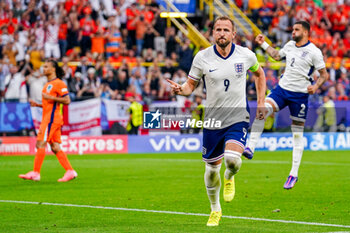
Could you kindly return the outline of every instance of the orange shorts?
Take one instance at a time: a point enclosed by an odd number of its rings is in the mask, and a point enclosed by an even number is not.
[[[61,143],[61,129],[62,125],[58,124],[41,124],[39,130],[37,137],[37,140],[40,141],[45,141],[51,143],[55,142],[60,143]]]

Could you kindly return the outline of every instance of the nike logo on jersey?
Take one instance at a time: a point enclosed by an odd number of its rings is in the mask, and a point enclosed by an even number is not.
[[[214,69],[209,69],[209,72],[213,72],[219,69],[216,69],[218,68]]]

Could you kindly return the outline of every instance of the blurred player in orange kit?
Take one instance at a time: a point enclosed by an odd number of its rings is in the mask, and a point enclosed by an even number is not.
[[[60,149],[61,137],[61,128],[63,124],[63,118],[60,112],[60,104],[68,105],[71,102],[66,84],[60,79],[65,73],[55,60],[46,60],[43,66],[43,74],[48,77],[48,81],[45,85],[42,91],[42,104],[39,104],[33,101],[30,101],[31,106],[42,107],[43,111],[42,120],[38,134],[36,146],[37,150],[34,162],[34,170],[27,173],[19,175],[19,177],[28,180],[40,181],[40,171],[45,155],[45,149],[47,141],[50,145],[52,150],[57,157],[60,163],[66,171],[65,175],[57,182],[67,182],[77,177],[77,173],[72,167],[65,153]]]

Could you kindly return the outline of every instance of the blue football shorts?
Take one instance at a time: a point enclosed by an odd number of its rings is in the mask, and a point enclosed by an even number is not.
[[[249,124],[248,122],[239,122],[227,127],[222,129],[212,130],[207,129],[203,129],[203,147],[202,156],[204,161],[210,163],[215,162],[221,159],[224,155],[225,145],[228,143],[234,143],[240,146],[244,149],[246,143],[247,135]]]
[[[296,121],[305,122],[306,120],[308,108],[308,100],[309,94],[307,93],[302,93],[289,91],[282,88],[278,85],[277,85],[266,98],[266,100],[271,100],[274,104],[278,112],[287,106],[288,106],[290,111],[290,117],[291,119]]]

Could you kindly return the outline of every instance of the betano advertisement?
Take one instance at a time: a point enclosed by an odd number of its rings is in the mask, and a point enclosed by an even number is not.
[[[202,149],[202,135],[168,135],[144,136],[109,135],[108,136],[80,137],[62,136],[62,142],[61,146],[63,150],[69,154],[107,154],[130,153],[140,153],[195,152],[200,153]],[[319,151],[320,150],[350,150],[350,133],[304,133],[304,140],[305,150]],[[1,144],[0,147],[0,155],[34,155],[36,150],[35,145],[36,140],[35,137],[0,137]],[[256,150],[269,151],[292,150],[292,137],[291,133],[267,133],[262,135]]]

